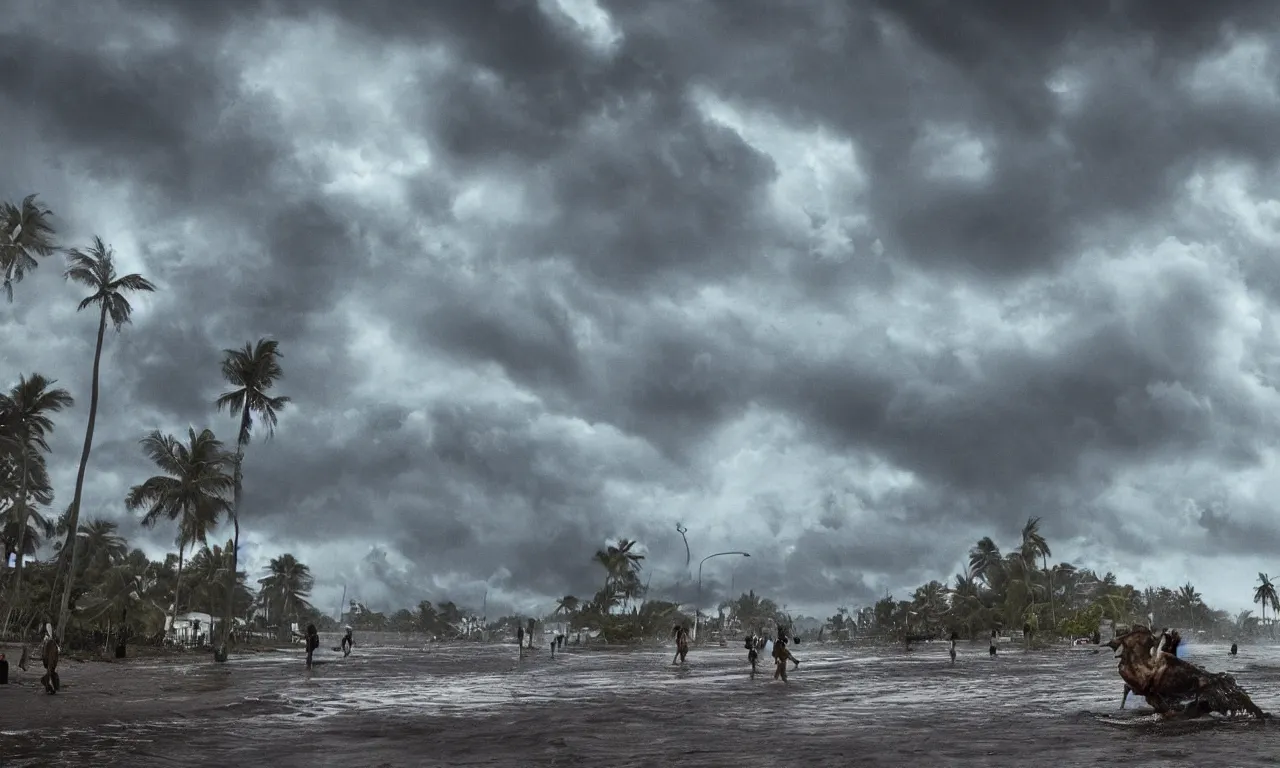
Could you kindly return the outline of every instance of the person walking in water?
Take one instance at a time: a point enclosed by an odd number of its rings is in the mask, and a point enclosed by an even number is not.
[[[1229,655],[1236,656],[1238,652],[1238,648],[1237,644],[1233,642],[1231,646],[1230,645]]]
[[[997,630],[993,629],[990,637],[989,656],[993,658],[997,656],[997,643],[998,637]]]
[[[60,689],[60,680],[56,670],[59,662],[60,650],[54,636],[52,626],[46,623],[43,636],[42,664],[46,670],[45,674],[41,677],[41,682],[44,686],[48,694],[56,694]]]
[[[778,655],[780,647],[784,658],[792,662],[797,669],[800,663],[789,650],[790,636],[785,628],[778,628],[778,638],[775,644],[774,653],[775,659]]]
[[[780,630],[778,636],[775,640],[772,654],[775,664],[775,670],[774,679],[781,679],[784,683],[788,682],[787,671],[787,661],[794,661],[798,668],[798,662],[791,655],[787,647],[786,635]]]
[[[954,665],[957,655],[957,649],[958,633],[953,631],[950,637],[950,644],[949,653],[951,664]]]
[[[751,668],[751,673],[753,677],[758,672],[758,658],[757,641],[755,637],[748,635],[745,639],[745,643],[744,647],[748,650],[748,658]]]
[[[305,640],[306,658],[306,669],[310,671],[313,667],[313,655],[320,645],[320,640],[315,624],[308,624],[306,628]]]
[[[673,634],[676,644],[676,650],[672,664],[682,664],[685,662],[689,648],[689,631],[684,625],[673,625]]]
[[[340,644],[340,647],[343,654],[344,658],[350,655],[354,645],[353,636],[353,628],[349,625],[345,627],[345,634]]]

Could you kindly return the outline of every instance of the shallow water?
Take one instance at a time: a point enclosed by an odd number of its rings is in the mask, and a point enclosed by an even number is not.
[[[91,765],[100,766],[389,766],[726,766],[767,758],[784,765],[1018,765],[1090,766],[1123,758],[1128,766],[1277,765],[1280,761],[1280,724],[1214,718],[1194,723],[1159,723],[1140,701],[1120,712],[1121,683],[1110,656],[1077,649],[1025,654],[1012,648],[991,661],[983,644],[963,645],[956,666],[949,665],[946,643],[922,645],[912,653],[813,644],[792,648],[802,664],[785,685],[771,680],[772,668],[752,680],[741,648],[693,648],[684,668],[672,666],[670,653],[597,651],[529,652],[522,660],[512,646],[359,647],[349,659],[325,650],[316,655],[325,662],[307,676],[299,652],[253,655],[216,666],[205,657],[62,665],[63,693],[47,697],[38,686],[38,674],[14,672],[11,685],[0,687],[0,765],[20,768]],[[1280,712],[1280,648],[1245,647],[1234,660],[1219,646],[1191,646],[1186,657],[1217,671],[1230,671],[1263,709]]]

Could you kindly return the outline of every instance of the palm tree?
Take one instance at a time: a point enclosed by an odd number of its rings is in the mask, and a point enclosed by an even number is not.
[[[34,558],[47,539],[54,535],[56,525],[34,509],[28,509],[28,523],[22,545],[22,556]],[[11,515],[4,519],[2,532],[0,538],[6,545],[6,552],[16,550],[19,535],[20,521]]]
[[[177,582],[174,591],[170,627],[176,619],[185,548],[217,523],[218,517],[229,508],[225,496],[232,489],[232,479],[226,472],[228,457],[221,443],[208,428],[197,434],[194,429],[189,429],[189,443],[183,444],[173,436],[153,431],[140,441],[144,453],[162,473],[132,487],[126,498],[126,507],[132,511],[146,508],[141,521],[145,527],[152,527],[162,518],[172,521],[179,521]]]
[[[51,222],[52,212],[38,204],[36,194],[25,197],[18,206],[8,202],[0,204],[0,271],[3,275],[3,288],[9,302],[13,301],[13,286],[24,278],[27,272],[38,267],[37,257],[49,257],[57,249],[53,242],[54,232]]]
[[[1244,635],[1250,635],[1255,632],[1259,623],[1259,618],[1252,615],[1252,610],[1246,609],[1239,612],[1234,619],[1234,623],[1237,630]]]
[[[128,555],[128,543],[118,532],[117,523],[101,519],[91,519],[79,525],[76,537],[67,537],[80,552],[75,555],[77,569],[72,575],[72,579],[78,579],[87,573],[101,573],[122,560]],[[60,551],[67,546],[66,542],[59,542],[56,546]]]
[[[1049,605],[1052,625],[1056,627],[1057,623],[1052,593],[1052,578],[1047,563],[1047,558],[1052,554],[1046,540],[1039,532],[1040,517],[1029,518],[1021,533],[1021,545],[1020,549],[1024,559],[1028,561],[1029,567],[1026,572],[1029,577],[1035,566],[1035,560],[1037,556],[1041,557],[1044,572],[1048,581],[1046,594]]]
[[[568,616],[573,614],[579,608],[580,604],[579,599],[572,595],[567,595],[557,601],[557,606],[554,614]]]
[[[101,579],[85,597],[81,616],[86,621],[100,621],[105,617],[109,622],[118,617],[122,619],[127,615],[136,623],[148,629],[163,625],[165,612],[148,596],[154,583],[154,564],[147,561],[145,555],[136,551],[123,558],[104,573]],[[119,637],[125,637],[123,626]]]
[[[6,435],[9,444],[17,450],[17,476],[18,485],[14,508],[18,523],[18,534],[15,550],[20,553],[24,551],[26,533],[30,514],[28,495],[33,465],[43,466],[43,455],[49,451],[47,438],[54,428],[51,415],[73,405],[74,400],[66,390],[52,387],[56,382],[34,372],[30,377],[20,377],[19,382],[7,393],[0,396],[0,432]],[[0,633],[7,632],[10,614],[20,598],[25,558],[19,555],[8,597],[4,623],[0,628]]]
[[[155,286],[138,274],[117,275],[113,251],[96,235],[88,251],[73,248],[68,254],[68,267],[64,275],[66,279],[79,283],[93,292],[78,305],[77,312],[96,305],[99,309],[99,322],[92,368],[90,406],[85,436],[68,519],[68,545],[78,532],[79,513],[86,470],[92,446],[99,398],[100,364],[108,318],[117,332],[131,321],[132,307],[124,294],[131,292],[154,292]],[[65,578],[58,615],[58,639],[63,639],[68,618],[72,578]],[[62,549],[58,572],[76,573],[78,547],[67,546]],[[62,562],[69,556],[69,564]]]
[[[1188,582],[1177,590],[1175,602],[1185,626],[1192,628],[1200,628],[1206,607],[1203,602],[1202,597],[1193,584]]]
[[[917,589],[912,598],[912,608],[920,618],[920,622],[926,632],[932,632],[941,617],[947,610],[947,599],[949,591],[945,585],[937,580],[933,580]]]
[[[1260,604],[1262,623],[1266,624],[1266,610],[1269,604],[1273,611],[1272,636],[1274,640],[1274,625],[1277,612],[1280,611],[1280,598],[1275,587],[1269,578],[1268,574],[1258,573],[1259,586],[1254,589],[1253,602]]]
[[[2,426],[0,426],[0,516],[13,522],[15,532],[19,521],[16,513],[23,475],[27,478],[26,496],[29,508],[33,505],[47,505],[52,503],[53,495],[43,455],[37,453],[30,455],[27,471],[23,473],[21,463],[21,453],[18,449],[18,443],[4,435]],[[17,542],[15,537],[5,552],[6,560],[9,552],[13,552]]]
[[[950,610],[955,616],[955,622],[965,627],[967,636],[973,640],[976,625],[986,625],[982,620],[984,611],[978,582],[973,576],[964,574],[956,574],[954,578],[954,586],[950,591]]]
[[[227,541],[224,546],[205,544],[188,562],[188,572],[192,574],[192,583],[189,595],[191,604],[205,607],[212,617],[218,607],[225,605],[227,598],[227,575],[231,568],[231,542]],[[247,576],[243,570],[235,573],[235,588],[231,594],[236,616],[245,616],[248,610],[254,606],[255,600],[247,585]]]
[[[283,628],[285,619],[297,620],[300,614],[311,609],[308,599],[315,582],[307,565],[300,562],[291,554],[286,553],[271,560],[268,567],[268,576],[258,581],[261,586],[260,598],[269,608],[271,614]]]
[[[981,581],[989,588],[993,586],[993,581],[1002,566],[1002,555],[998,547],[990,537],[982,537],[970,551],[969,556],[969,572],[972,577]]]
[[[637,541],[620,538],[616,545],[608,545],[605,549],[597,551],[594,558],[606,571],[603,592],[607,596],[619,596],[629,599],[637,595],[642,588],[638,576],[644,556],[632,551]]]
[[[283,375],[279,361],[282,357],[275,340],[259,339],[256,345],[246,344],[242,350],[226,349],[221,368],[223,379],[236,388],[219,396],[215,402],[217,408],[239,416],[239,429],[233,467],[233,497],[230,513],[233,524],[232,568],[229,579],[233,579],[238,567],[239,515],[243,484],[242,467],[245,450],[251,439],[255,415],[266,427],[269,438],[278,423],[278,412],[283,410],[291,400],[286,396],[268,396],[269,391]],[[233,588],[229,589],[221,646],[215,658],[225,659],[233,614]]]

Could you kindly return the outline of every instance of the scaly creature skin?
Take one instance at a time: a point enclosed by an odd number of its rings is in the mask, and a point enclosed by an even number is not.
[[[1260,719],[1268,717],[1235,682],[1229,674],[1211,673],[1195,664],[1180,659],[1173,653],[1180,642],[1179,633],[1166,631],[1157,636],[1147,626],[1135,625],[1131,630],[1106,644],[1119,658],[1118,671],[1128,688],[1142,696],[1153,709],[1165,717],[1181,716],[1194,717],[1213,712],[1225,714],[1248,713]]]

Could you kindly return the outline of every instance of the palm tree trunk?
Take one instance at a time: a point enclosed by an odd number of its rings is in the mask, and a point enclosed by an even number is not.
[[[185,541],[179,540],[179,559],[173,599],[170,615],[170,629],[174,632],[176,640],[176,618],[182,580],[184,560],[184,556],[186,545]]]
[[[1046,575],[1048,587],[1047,596],[1049,604],[1051,616],[1052,629],[1056,632],[1057,627],[1056,616],[1056,611],[1054,605],[1052,574],[1047,565],[1047,556],[1042,555],[1042,561],[1044,565],[1044,570]]]
[[[0,630],[0,634],[7,634],[11,617],[20,600],[24,565],[25,538],[28,521],[27,495],[29,482],[29,457],[30,453],[28,443],[24,440],[20,445],[22,452],[20,485],[16,509],[19,516],[19,530],[16,548],[17,555],[16,566],[13,576],[13,584],[11,588],[3,626]]]
[[[231,567],[227,577],[227,600],[224,625],[222,631],[222,658],[226,658],[233,622],[236,578],[238,570],[238,542],[240,531],[238,516],[242,497],[242,467],[245,449],[245,437],[250,421],[250,413],[247,400],[242,413],[237,450],[234,461],[233,488],[233,499],[231,513],[233,525],[233,543],[231,555]]]
[[[99,385],[100,363],[107,319],[107,303],[103,301],[100,316],[100,320],[92,369],[90,407],[85,438],[76,479],[71,506],[69,511],[67,540],[56,573],[62,573],[67,567],[58,613],[57,638],[60,644],[63,640],[69,616],[69,600],[77,561],[78,549],[74,545],[78,530],[79,513],[86,470],[91,451],[99,399]],[[64,562],[69,556],[69,569]],[[72,550],[68,556],[67,549]]]

